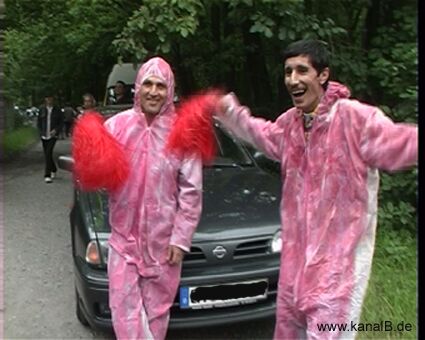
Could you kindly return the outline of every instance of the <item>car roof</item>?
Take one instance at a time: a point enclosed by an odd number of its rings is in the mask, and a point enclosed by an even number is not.
[[[127,84],[134,84],[140,64],[128,63],[123,63],[121,64],[115,64],[112,69],[108,77],[107,82],[107,87],[114,86],[116,82],[120,80]]]

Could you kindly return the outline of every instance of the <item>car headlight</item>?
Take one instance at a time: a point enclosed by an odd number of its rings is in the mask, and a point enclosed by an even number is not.
[[[88,243],[86,250],[86,262],[93,265],[98,265],[107,264],[108,250],[108,242],[106,241],[99,241],[93,240]]]
[[[281,236],[281,232],[279,229],[274,235],[270,243],[270,249],[272,253],[280,253],[282,248],[282,241]]]

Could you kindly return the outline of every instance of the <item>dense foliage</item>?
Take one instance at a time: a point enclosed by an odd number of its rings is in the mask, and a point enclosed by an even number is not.
[[[417,0],[331,0],[325,1],[299,0],[154,0],[137,2],[132,0],[61,0],[52,1],[6,0],[5,71],[6,97],[15,104],[39,104],[44,93],[54,91],[62,102],[71,101],[76,105],[80,103],[82,93],[90,91],[99,99],[103,96],[106,77],[112,65],[119,60],[139,62],[154,54],[162,54],[175,68],[179,94],[186,95],[197,89],[213,85],[236,92],[242,102],[252,107],[255,114],[273,119],[291,104],[283,86],[283,72],[280,57],[282,49],[293,40],[309,37],[318,38],[327,42],[334,56],[332,64],[332,77],[350,86],[353,96],[379,106],[396,121],[417,121]],[[380,221],[382,227],[415,229],[416,223],[416,169],[395,175],[382,174]]]

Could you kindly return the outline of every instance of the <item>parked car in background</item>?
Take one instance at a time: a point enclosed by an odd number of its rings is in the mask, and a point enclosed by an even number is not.
[[[28,126],[35,126],[37,117],[39,112],[38,108],[34,107],[22,107],[14,104],[13,108],[15,120],[15,124],[21,126],[19,125]]]
[[[274,315],[279,269],[279,258],[281,248],[279,206],[281,185],[279,176],[274,176],[261,169],[247,149],[216,123],[216,134],[219,153],[213,164],[204,168],[203,209],[199,225],[194,235],[191,249],[184,259],[180,286],[171,310],[170,328],[186,328],[219,325],[270,317]],[[76,314],[81,323],[97,329],[112,329],[108,298],[107,260],[110,229],[108,213],[108,197],[106,191],[84,192],[75,187],[73,204],[70,214],[75,283]],[[72,170],[73,160],[68,156],[60,156],[58,165],[63,169]]]
[[[33,106],[31,107],[30,107],[25,110],[26,114],[27,117],[30,118],[38,117],[39,113],[39,109],[37,107]]]

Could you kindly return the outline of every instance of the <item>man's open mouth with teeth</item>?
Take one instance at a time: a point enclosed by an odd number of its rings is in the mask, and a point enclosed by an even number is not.
[[[302,96],[306,93],[306,89],[299,89],[295,90],[292,90],[291,92],[292,96],[298,98]]]

